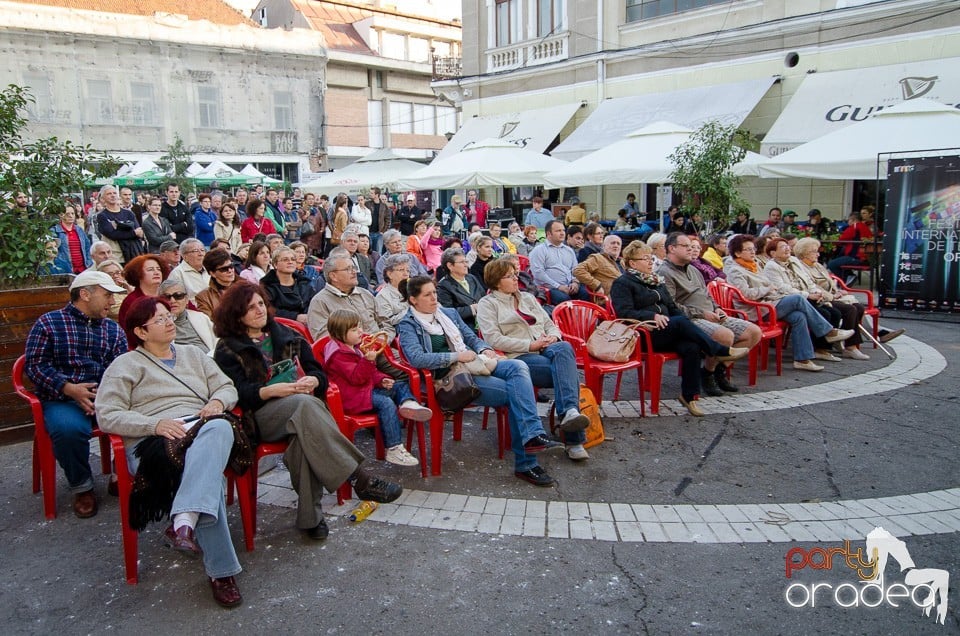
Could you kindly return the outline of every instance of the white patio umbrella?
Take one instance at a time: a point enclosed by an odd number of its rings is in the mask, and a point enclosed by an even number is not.
[[[553,187],[561,187],[647,183],[668,183],[675,167],[668,157],[682,144],[689,140],[693,130],[671,122],[659,121],[650,124],[629,134],[625,138],[599,149],[547,174],[545,185]],[[740,175],[756,175],[763,156],[748,151],[746,159],[734,167],[734,173]]]
[[[256,169],[252,164],[248,163],[240,171],[241,174],[248,176],[260,178],[263,185],[275,185],[282,184],[283,180],[276,179],[268,176]]]
[[[882,153],[909,153],[928,150],[960,148],[960,113],[957,109],[926,98],[920,98],[904,102],[876,113],[867,120],[855,123],[817,138],[766,161],[760,167],[760,177],[799,177],[821,179],[852,179],[871,180],[877,178],[878,156]],[[880,156],[879,175],[884,179],[887,172],[887,156]]]
[[[331,194],[342,191],[353,192],[379,186],[392,190],[400,179],[404,178],[423,168],[423,164],[398,156],[390,148],[383,148],[363,157],[343,168],[326,174],[315,180],[305,183],[301,187],[304,192],[323,193]]]
[[[485,139],[465,148],[456,154],[439,159],[398,183],[400,188],[421,190],[440,189],[450,189],[467,186],[510,186],[542,184],[544,175],[565,165],[563,161],[535,152],[521,148],[516,145],[497,139]]]

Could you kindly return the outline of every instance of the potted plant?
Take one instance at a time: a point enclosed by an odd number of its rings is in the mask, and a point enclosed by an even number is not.
[[[716,121],[708,121],[693,133],[687,141],[679,146],[669,158],[675,167],[670,178],[674,187],[681,195],[681,211],[689,218],[698,212],[707,224],[707,232],[726,228],[739,211],[749,211],[749,206],[738,190],[741,180],[731,169],[746,156],[746,149],[757,144],[749,133],[731,125],[724,125]]]
[[[0,374],[0,407],[5,415],[0,419],[0,441],[22,438],[31,431],[23,425],[30,422],[29,410],[13,395],[9,371],[13,362],[22,352],[27,333],[38,315],[67,303],[69,277],[41,276],[41,268],[47,260],[45,245],[51,237],[51,228],[57,223],[67,195],[81,193],[85,179],[115,172],[117,162],[91,149],[55,137],[27,140],[28,122],[25,113],[28,104],[34,100],[27,89],[13,84],[0,91],[0,368],[7,372]],[[17,195],[22,192],[29,196],[30,204],[25,208],[17,204]]]

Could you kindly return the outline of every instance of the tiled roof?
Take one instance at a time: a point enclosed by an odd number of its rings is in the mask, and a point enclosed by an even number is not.
[[[357,22],[372,16],[373,12],[356,7],[311,0],[292,0],[295,7],[307,20],[314,30],[323,34],[328,48],[343,51],[364,54],[374,54],[352,25]]]
[[[185,15],[192,20],[206,20],[217,25],[255,24],[238,11],[221,0],[32,0],[23,4],[44,5],[73,9],[146,16],[152,16],[156,13],[168,13]]]

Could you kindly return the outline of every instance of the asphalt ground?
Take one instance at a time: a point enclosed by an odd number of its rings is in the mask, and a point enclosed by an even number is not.
[[[909,605],[843,608],[822,591],[815,607],[792,608],[784,598],[790,583],[857,583],[849,568],[805,569],[785,578],[785,556],[790,549],[837,548],[841,541],[698,542],[687,540],[577,539],[444,529],[391,522],[381,509],[364,523],[352,524],[332,509],[330,538],[319,544],[304,538],[293,528],[293,512],[287,505],[260,503],[256,551],[245,552],[237,506],[230,508],[230,523],[244,572],[237,578],[246,603],[229,612],[214,605],[201,566],[163,547],[157,523],[140,536],[140,584],[131,587],[124,581],[117,501],[103,494],[100,513],[91,520],[74,519],[62,475],[58,492],[59,518],[44,521],[40,497],[30,492],[30,444],[2,447],[0,536],[5,546],[0,561],[0,619],[4,633],[224,633],[276,631],[309,634],[507,634],[563,632],[675,634],[960,634],[960,516],[952,531],[900,533],[917,567],[945,569],[952,575],[945,626]],[[953,324],[885,321],[885,327],[907,326],[910,336],[932,347],[948,362],[942,372],[897,390],[792,408],[690,417],[605,418],[609,441],[591,450],[591,460],[579,465],[557,456],[543,458],[543,466],[559,480],[556,488],[540,489],[512,477],[512,456],[497,459],[495,427],[481,432],[478,414],[468,414],[462,442],[444,441],[444,475],[421,480],[419,470],[376,464],[377,471],[400,480],[410,490],[529,501],[671,505],[782,504],[873,499],[960,487],[960,438],[957,389],[960,384],[960,333]],[[748,394],[795,388],[857,375],[890,364],[880,352],[867,347],[871,361],[831,363],[823,374],[797,372],[786,363],[782,377],[766,372]],[[675,367],[667,366],[664,399],[680,393]],[[622,398],[636,401],[635,377],[626,376]],[[903,580],[894,562],[885,569],[888,583]],[[372,456],[373,439],[360,436],[359,445]],[[272,483],[283,483],[282,466],[272,473]],[[851,534],[852,545],[863,547],[864,536]],[[99,493],[105,492],[106,477],[97,476]],[[745,386],[744,368],[733,379]]]

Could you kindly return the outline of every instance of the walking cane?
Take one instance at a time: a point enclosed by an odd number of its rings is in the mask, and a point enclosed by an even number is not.
[[[867,329],[861,324],[859,328],[867,338],[880,348],[890,359],[894,359],[895,357],[886,347],[876,339],[873,336],[868,329]]]

